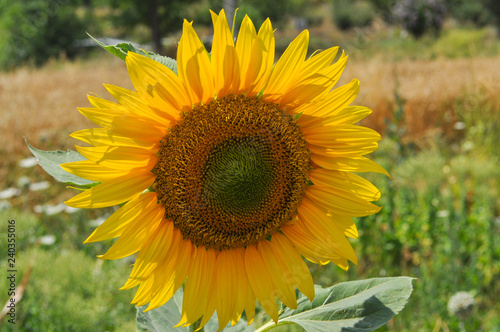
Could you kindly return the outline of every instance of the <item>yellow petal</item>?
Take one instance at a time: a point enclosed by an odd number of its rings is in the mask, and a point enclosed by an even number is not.
[[[329,116],[324,118],[323,124],[328,125],[354,124],[358,122],[367,116],[372,113],[372,110],[367,107],[361,106],[348,106]]]
[[[112,109],[96,108],[89,107],[87,108],[78,108],[79,112],[91,121],[99,126],[110,129],[113,125],[113,121],[118,117],[123,117],[128,115],[129,113],[123,110]]]
[[[309,34],[307,30],[305,30],[292,41],[276,64],[273,70],[264,92],[264,101],[274,102],[279,101],[280,96],[288,91],[288,87],[292,81],[301,70],[307,52],[309,39]]]
[[[235,310],[236,304],[237,292],[238,290],[236,285],[237,281],[237,274],[235,269],[236,263],[234,258],[233,249],[221,250],[217,258],[216,266],[215,270],[216,272],[214,296],[215,304],[219,325],[219,331],[223,329],[229,322]]]
[[[148,307],[148,311],[159,307],[168,302],[179,288],[185,282],[191,260],[192,246],[189,240],[183,240],[182,235],[178,229],[174,229],[172,243],[163,261],[161,261],[153,272],[155,278],[153,286],[154,292],[152,293],[151,300]]]
[[[358,197],[359,196],[342,191],[335,190],[331,187],[314,185],[307,188],[304,194],[317,204],[330,211],[333,213],[348,216],[354,216],[358,217],[365,216],[379,212],[381,208]]]
[[[246,91],[248,96],[255,96],[264,88],[268,81],[271,74],[275,58],[275,38],[271,22],[268,17],[259,30],[257,37],[254,42],[251,52],[252,56],[252,61],[250,61],[249,68],[245,79],[246,85]],[[249,82],[253,82],[250,85]]]
[[[308,149],[313,153],[328,156],[359,156],[373,152],[379,147],[377,143],[381,138],[380,134],[373,130],[368,128],[355,125],[331,125],[329,126],[323,126],[312,129],[307,127],[301,127],[305,139],[308,143]]]
[[[109,180],[114,178],[124,176],[130,172],[127,170],[118,170],[102,166],[90,161],[86,160],[80,161],[61,164],[60,165],[62,169],[70,173],[88,180],[92,181],[101,182]]]
[[[177,118],[179,117],[179,111],[186,107],[191,107],[191,103],[185,92],[182,82],[178,76],[167,67],[157,61],[130,51],[126,58],[127,69],[130,77],[135,88],[142,97],[149,101],[150,105],[154,106],[158,109],[168,113]]]
[[[285,93],[279,101],[279,103],[283,108],[292,109],[298,106],[298,110],[293,110],[293,114],[297,112],[302,113],[304,106],[317,99],[320,99],[324,96],[334,87],[341,75],[346,64],[347,60],[347,56],[343,56],[333,65],[322,69],[318,71],[313,70],[303,77],[299,76],[296,83],[290,86],[289,90]]]
[[[278,232],[272,235],[271,244],[276,257],[283,271],[283,278],[290,278],[300,291],[312,301],[315,295],[314,284],[310,271],[297,250],[284,235],[278,233]]]
[[[130,137],[134,139],[150,142],[159,142],[165,135],[169,126],[165,126],[161,128],[156,127],[134,116],[127,112],[118,110],[110,109],[88,108],[79,108],[80,113],[96,124],[108,129],[113,133],[115,133]]]
[[[363,199],[370,201],[377,201],[380,197],[380,192],[373,184],[357,175],[347,172],[334,171],[323,169],[313,169],[308,173],[309,177],[314,184],[331,186],[338,190],[350,192]]]
[[[275,58],[274,56],[275,52],[275,42],[274,31],[271,22],[268,17],[264,22],[259,29],[258,33],[258,37],[262,42],[264,49],[263,64],[265,64],[266,69],[265,67],[264,71],[268,71],[270,76],[270,73],[274,64]]]
[[[331,261],[343,258],[341,254],[337,253],[328,243],[325,243],[308,229],[303,220],[297,218],[293,223],[282,226],[282,231],[290,241],[301,253],[305,257],[309,260],[315,263],[324,265]]]
[[[375,162],[365,157],[333,157],[326,155],[319,155],[314,153],[310,155],[313,162],[319,166],[326,169],[342,171],[351,172],[375,172],[387,175],[389,178],[389,175],[387,171]]]
[[[170,107],[170,112],[159,112],[144,103],[144,99],[137,92],[109,84],[104,84],[105,87],[112,96],[132,114],[157,127],[166,126],[170,126],[170,123],[175,122],[179,117],[179,112],[178,112]]]
[[[151,172],[134,172],[133,175],[129,174],[106,181],[90,189],[89,189],[65,202],[69,206],[77,208],[96,208],[107,207],[117,205],[132,199],[138,195],[154,183],[155,177]]]
[[[285,270],[281,268],[272,248],[270,241],[263,239],[258,244],[258,251],[268,271],[274,287],[274,291],[278,298],[288,307],[293,309],[297,308],[297,304],[294,286],[290,279],[285,278]]]
[[[191,103],[197,105],[200,101],[205,103],[214,98],[214,75],[208,54],[192,26],[193,25],[184,19],[183,28],[183,33],[178,46],[177,57],[178,72],[181,79],[182,80],[191,100]]]
[[[343,232],[339,232],[335,226],[331,218],[327,215],[326,211],[320,209],[310,200],[304,197],[303,201],[297,209],[299,217],[304,223],[305,226],[318,238],[322,240],[322,242],[328,244],[330,248],[340,256],[344,257],[357,264],[357,258],[355,253]]]
[[[153,150],[157,151],[158,149],[159,142],[154,143],[140,140],[125,136],[114,133],[104,128],[92,128],[90,129],[86,129],[75,132],[70,135],[72,137],[95,146],[105,145],[120,146],[138,147],[149,150]]]
[[[150,205],[141,212],[141,217],[135,219],[127,226],[118,239],[106,253],[99,257],[103,259],[119,259],[131,255],[140,250],[149,238],[155,232],[162,221],[165,213],[164,209],[161,205],[155,204],[157,205]]]
[[[89,101],[93,107],[103,109],[109,109],[119,111],[126,113],[128,113],[128,111],[121,105],[111,101],[109,101],[94,95],[88,94],[87,96]]]
[[[118,117],[114,119],[110,130],[119,134],[125,135],[137,140],[142,140],[156,143],[160,141],[167,134],[169,127],[171,126],[167,125],[160,127],[153,126],[152,124],[135,117],[128,116]]]
[[[208,11],[210,12],[213,26],[215,27],[218,19],[218,15],[214,12],[211,10]]]
[[[147,303],[151,300],[152,293],[153,287],[152,289],[155,279],[155,275],[153,274],[148,277],[148,278],[145,282],[141,283],[131,303],[138,303],[138,305],[143,305]]]
[[[182,235],[178,229],[174,229],[174,234],[172,246],[166,256],[168,258],[160,263],[153,273],[159,276],[155,279],[155,283],[153,286],[157,291],[152,298],[147,310],[157,308],[169,301],[174,294],[185,281],[192,258],[193,247],[190,241],[182,239]]]
[[[82,147],[76,146],[77,151],[87,159],[101,166],[122,170],[129,170],[136,169],[151,170],[153,166],[157,163],[158,158],[155,153],[157,151],[149,151],[145,149],[133,147],[98,146],[96,147]]]
[[[330,261],[332,262],[341,268],[346,271],[348,270],[349,266],[347,259],[343,258],[338,258],[340,259],[334,259]]]
[[[168,258],[166,256],[172,244],[173,238],[173,222],[165,221],[157,228],[155,232],[143,246],[140,250],[131,273],[127,282],[121,289],[126,289],[131,288],[140,283],[146,281],[149,276],[161,262]]]
[[[333,223],[338,229],[341,232],[348,237],[354,238],[358,238],[358,232],[356,227],[351,217],[339,215],[328,213],[328,216],[331,217]]]
[[[274,295],[273,286],[270,275],[263,260],[258,251],[255,245],[250,245],[246,247],[245,256],[245,266],[249,282],[254,292],[260,303],[270,317],[277,323],[278,319],[278,310],[276,300]]]
[[[255,28],[249,17],[246,14],[241,24],[241,25],[236,43],[236,51],[239,63],[240,77],[240,89],[250,86],[258,72],[262,61],[262,46],[253,51],[253,46],[257,36]],[[236,93],[241,92],[238,89]]]
[[[367,116],[372,113],[372,110],[366,107],[362,106],[349,106],[331,113],[327,116],[318,116],[302,114],[297,121],[299,125],[304,126],[311,126],[334,125],[340,125],[345,124],[350,125],[354,124],[358,122]]]
[[[350,83],[346,84],[335,89],[328,93],[320,100],[311,104],[307,104],[302,107],[298,107],[295,111],[307,115],[312,115],[316,117],[327,117],[332,115],[348,106],[348,105],[354,101],[359,92],[360,83],[357,79],[353,79]]]
[[[320,143],[330,145],[327,147],[309,144],[307,146],[308,150],[313,154],[329,157],[335,158],[340,157],[357,157],[368,154],[378,149],[378,145],[376,141],[370,142],[340,142],[342,141],[334,142],[326,142],[326,140]]]
[[[340,47],[336,46],[312,55],[310,58],[305,61],[301,74],[305,75],[309,75],[311,73],[316,72],[323,69],[331,64],[335,57],[338,52],[339,48]],[[300,78],[303,75],[299,75]]]
[[[214,24],[214,31],[212,48],[211,53],[211,60],[214,76],[215,94],[220,97],[227,95],[233,86],[238,87],[239,83],[239,78],[238,61],[232,35],[228,25],[224,10],[221,10],[218,18]]]
[[[246,298],[249,286],[248,285],[247,277],[244,262],[244,253],[245,249],[240,247],[241,248],[234,248],[231,252],[233,256],[234,264],[233,270],[234,270],[236,274],[235,281],[235,287],[236,291],[235,296],[235,308],[233,311],[231,318],[231,324],[234,325],[237,323],[245,309]],[[255,306],[256,301],[255,297],[251,297]],[[251,319],[250,318],[247,312],[247,319]]]
[[[369,142],[382,140],[380,134],[372,129],[356,125],[332,125],[328,126],[319,126],[315,128],[303,127],[302,131],[308,143],[328,147],[335,146],[335,142]],[[325,142],[326,141],[335,141],[331,143]]]
[[[175,327],[186,324],[189,325],[197,321],[202,315],[207,314],[203,311],[207,308],[207,303],[211,298],[214,285],[214,280],[216,257],[216,252],[212,249],[207,249],[200,245],[196,250],[194,261],[190,269],[183,296],[183,303],[181,319],[179,323]]]
[[[92,234],[86,239],[84,243],[96,242],[115,238],[121,235],[126,227],[133,222],[136,218],[140,217],[143,210],[147,210],[157,204],[157,197],[156,193],[151,192],[149,193],[145,193],[131,200],[112,214],[106,221],[96,228]]]
[[[255,316],[255,312],[256,302],[257,300],[252,288],[248,280],[246,290],[247,290],[245,298],[245,312],[247,320],[249,326],[253,321]]]

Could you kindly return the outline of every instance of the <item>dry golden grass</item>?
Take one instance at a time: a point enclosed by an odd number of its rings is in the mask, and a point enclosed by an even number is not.
[[[0,75],[0,151],[2,155],[0,178],[6,179],[7,169],[15,166],[18,160],[30,154],[24,143],[23,137],[36,146],[43,149],[70,149],[77,142],[67,137],[70,132],[91,126],[90,122],[77,112],[76,107],[89,106],[86,96],[89,91],[105,97],[109,97],[102,84],[107,83],[132,88],[124,63],[110,55],[104,55],[102,60],[73,63],[54,63],[39,70],[24,69]],[[394,94],[397,76],[401,96],[406,99],[405,110],[407,130],[407,139],[419,139],[427,134],[446,130],[447,122],[454,121],[453,101],[464,95],[482,90],[489,94],[492,101],[498,105],[500,97],[496,92],[500,87],[500,57],[467,59],[424,61],[416,62],[411,60],[395,63],[384,63],[378,60],[367,62],[350,62],[345,71],[341,82],[345,83],[356,77],[361,81],[361,90],[355,104],[370,106],[374,111],[364,124],[382,131],[384,127],[385,118],[390,117],[394,104]]]
[[[26,154],[23,135],[31,142],[36,143],[43,141],[43,145],[56,145],[65,146],[67,142],[55,142],[51,140],[62,132],[70,132],[76,129],[84,129],[87,125],[87,120],[77,111],[77,107],[90,105],[86,97],[87,93],[92,92],[103,96],[107,95],[102,83],[108,83],[131,87],[130,81],[122,61],[114,59],[105,63],[100,62],[53,64],[39,70],[23,69],[0,76],[0,107],[2,111],[0,119],[0,129],[2,133],[0,140],[1,146],[7,153]]]
[[[3,187],[10,186],[15,179],[8,177],[9,172],[13,171],[20,159],[31,155],[24,142],[24,137],[33,145],[42,149],[64,149],[71,148],[77,142],[67,137],[71,132],[88,127],[92,124],[77,111],[77,107],[90,106],[86,96],[90,91],[102,96],[108,96],[102,83],[109,83],[131,88],[131,84],[123,61],[107,56],[105,62],[94,60],[82,63],[53,63],[39,70],[23,69],[10,73],[0,74],[0,152],[2,156],[0,160],[0,181]]]
[[[355,103],[372,108],[374,112],[365,120],[364,124],[383,132],[386,118],[391,118],[391,113],[394,108],[396,84],[399,84],[398,89],[401,96],[406,102],[404,106],[407,130],[406,139],[411,140],[417,140],[429,135],[440,133],[446,134],[457,119],[453,103],[465,95],[484,93],[493,105],[498,105],[500,101],[500,57],[493,58],[451,59],[440,59],[432,61],[412,61],[408,60],[396,63],[385,63],[378,61],[358,63],[353,62],[349,63],[343,75],[343,84],[355,76],[361,83],[360,93]]]

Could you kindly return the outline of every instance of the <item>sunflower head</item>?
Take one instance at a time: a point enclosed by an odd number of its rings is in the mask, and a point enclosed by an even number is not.
[[[310,167],[309,154],[298,125],[293,121],[293,117],[280,110],[276,105],[255,97],[251,98],[241,95],[230,94],[205,104],[198,105],[184,116],[161,142],[158,154],[159,160],[152,172],[156,175],[155,188],[160,203],[165,207],[166,218],[172,220],[175,226],[196,245],[219,250],[246,246],[261,241],[279,230],[280,226],[291,218],[302,197],[308,180],[307,173]]]
[[[61,165],[70,173],[101,183],[66,202],[72,207],[95,208],[125,203],[89,236],[86,242],[119,238],[101,258],[117,259],[139,252],[130,276],[123,289],[139,286],[133,302],[139,305],[149,304],[148,311],[167,302],[181,285],[185,282],[181,326],[190,325],[200,319],[202,327],[216,310],[221,330],[230,322],[235,325],[244,311],[249,321],[253,320],[257,298],[272,320],[278,320],[277,298],[291,309],[297,306],[295,287],[312,300],[314,296],[314,283],[302,256],[318,264],[334,263],[346,270],[348,260],[357,263],[355,254],[346,237],[357,237],[357,231],[351,217],[369,215],[381,209],[370,202],[379,199],[380,193],[373,185],[352,172],[387,172],[364,156],[377,148],[378,132],[354,124],[371,112],[367,107],[350,106],[360,89],[358,80],[334,89],[348,59],[343,53],[337,58],[338,46],[328,49],[307,58],[309,33],[303,30],[274,65],[274,30],[268,18],[257,31],[249,17],[245,15],[235,42],[223,10],[218,14],[212,13],[214,36],[210,53],[205,49],[190,22],[185,21],[177,53],[177,73],[146,56],[128,52],[126,63],[135,91],[112,86],[105,86],[118,103],[90,96],[91,108],[80,108],[80,112],[100,127],[77,132],[71,135],[92,146],[76,148],[87,160]]]

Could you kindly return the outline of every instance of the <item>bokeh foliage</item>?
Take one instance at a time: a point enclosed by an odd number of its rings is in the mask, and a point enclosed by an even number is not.
[[[211,25],[211,18],[207,13],[209,9],[218,11],[229,1],[219,0],[178,0],[172,1],[150,0],[145,1],[133,0],[122,1],[114,0],[93,1],[89,0],[0,0],[0,46],[3,51],[0,55],[0,70],[7,70],[24,65],[41,66],[50,59],[63,57],[73,59],[77,54],[87,54],[81,47],[87,31],[97,37],[104,36],[130,40],[142,44],[151,44],[150,50],[163,51],[169,54],[176,51],[170,45],[165,45],[165,37],[171,33],[179,33],[184,18],[195,21],[199,25]],[[285,28],[292,18],[298,28],[311,27],[321,24],[325,20],[331,20],[340,30],[349,30],[368,27],[379,18],[390,24],[399,24],[415,36],[419,37],[433,31],[439,31],[445,19],[453,18],[461,24],[471,24],[475,26],[500,25],[500,2],[493,0],[470,1],[464,0],[297,0],[290,1],[282,0],[270,1],[264,0],[233,0],[234,6],[240,10],[236,18],[236,27],[247,13],[258,27],[268,17],[272,20],[274,27]],[[331,15],[325,15],[326,2],[331,4]],[[231,9],[227,13],[232,21]]]
[[[27,286],[22,298],[16,305],[16,325],[8,324],[5,319],[2,325],[2,331],[117,331],[134,329],[135,308],[128,304],[133,293],[119,290],[128,272],[127,261],[106,262],[96,259],[97,251],[88,247],[84,249],[80,241],[74,241],[76,233],[81,234],[78,227],[83,227],[87,233],[89,228],[85,224],[91,216],[85,211],[81,214],[50,216],[45,215],[41,218],[33,214],[14,209],[0,211],[1,225],[3,229],[7,229],[7,220],[16,219],[16,286],[20,285],[28,266],[32,267]],[[55,236],[55,244],[45,244],[40,241],[42,234]],[[2,290],[7,289],[9,280],[2,278],[0,284]],[[6,292],[1,292],[0,300],[3,304],[7,301]],[[6,248],[6,237],[2,236],[0,240],[0,246]],[[0,266],[5,266],[7,260],[2,257]]]
[[[75,41],[85,38],[86,26],[81,18],[76,15],[75,6],[66,1],[22,0],[16,1],[0,0],[0,47],[2,51],[0,55],[0,69],[8,69],[25,64],[30,64],[38,66],[44,64],[49,58],[64,56],[71,59],[75,57],[77,50]]]

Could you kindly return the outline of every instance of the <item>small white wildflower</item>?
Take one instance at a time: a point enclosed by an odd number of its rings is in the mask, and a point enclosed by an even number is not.
[[[50,183],[47,181],[40,181],[42,182],[32,183],[29,186],[29,190],[31,191],[35,191],[44,190],[50,187]]]
[[[456,316],[460,319],[464,319],[470,316],[475,305],[475,301],[472,295],[467,292],[462,292],[457,293],[452,296],[448,302],[448,309],[451,314]]]
[[[19,165],[22,168],[29,168],[33,167],[37,165],[38,161],[35,157],[30,157],[20,160]]]

